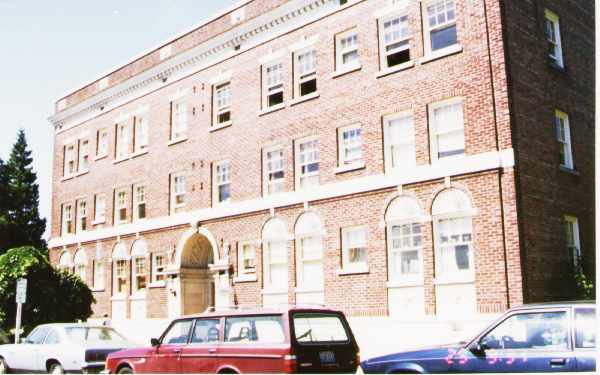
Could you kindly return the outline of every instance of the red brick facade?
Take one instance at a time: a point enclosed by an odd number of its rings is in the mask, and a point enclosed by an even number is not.
[[[434,240],[439,217],[431,210],[437,195],[456,188],[471,200],[473,282],[458,282],[474,286],[477,313],[498,312],[525,301],[567,296],[550,293],[551,275],[544,271],[550,254],[565,252],[563,217],[566,213],[580,218],[582,248],[593,249],[593,190],[593,136],[580,136],[580,128],[593,135],[592,84],[582,92],[568,96],[568,103],[549,104],[543,86],[535,103],[527,100],[528,81],[519,78],[536,65],[529,60],[537,58],[541,67],[546,67],[545,55],[526,48],[531,57],[518,61],[523,46],[538,43],[542,50],[546,44],[539,20],[526,45],[518,31],[531,15],[519,2],[456,0],[456,19],[459,50],[432,59],[425,49],[422,31],[422,3],[408,1],[411,66],[385,75],[381,73],[378,19],[387,15],[388,0],[363,0],[333,6],[336,1],[316,1],[297,15],[311,20],[263,43],[234,52],[222,61],[171,81],[168,75],[156,89],[112,107],[110,97],[91,106],[85,104],[169,61],[169,57],[161,62],[159,49],[108,75],[107,87],[99,88],[100,80],[66,97],[57,104],[52,215],[50,260],[57,265],[65,250],[73,257],[79,248],[87,254],[87,283],[93,284],[93,260],[105,263],[105,284],[95,292],[95,316],[110,314],[115,305],[112,249],[121,242],[130,253],[135,240],[145,241],[150,254],[165,254],[174,262],[187,250],[186,235],[199,229],[218,252],[209,271],[215,292],[230,284],[229,303],[262,304],[264,243],[261,239],[262,228],[271,217],[281,218],[287,227],[288,271],[288,303],[296,302],[298,236],[294,236],[296,222],[304,212],[314,212],[322,222],[324,303],[353,315],[388,315],[390,310],[389,237],[386,212],[396,196],[411,196],[423,209],[421,245],[422,281],[416,285],[423,300],[423,314],[438,314],[446,284],[440,282],[436,264],[439,250]],[[432,104],[455,97],[463,98],[465,157],[446,164],[431,159]],[[417,168],[396,177],[385,171],[384,117],[406,111],[413,116]],[[244,6],[245,21],[233,26],[229,13],[172,42],[171,56],[193,52],[193,47],[232,32],[293,2],[255,0]],[[288,47],[311,40],[316,48],[318,97],[299,102],[293,101],[293,52]],[[281,52],[285,108],[268,113],[261,113],[261,62],[265,56]],[[572,110],[573,144],[578,174],[559,171],[552,123],[553,105]],[[149,124],[148,151],[116,161],[116,123],[131,122],[142,107]],[[313,192],[297,192],[297,139],[314,135],[319,141],[319,187]],[[359,225],[366,229],[368,270],[348,274],[339,271],[342,265],[341,229]],[[106,195],[106,223],[88,226],[86,233],[63,234],[63,205],[72,203],[76,220],[76,202],[86,200],[88,224],[93,219],[95,194]],[[263,149],[274,144],[282,145],[285,177],[283,199],[263,197]],[[339,127],[361,124],[363,167],[345,172],[339,171]],[[335,35],[357,27],[361,68],[343,75],[335,75]],[[213,130],[213,83],[223,72],[230,72],[232,126]],[[144,303],[147,318],[168,317],[170,299],[182,290],[171,290],[170,283],[147,286]],[[65,148],[88,139],[90,146],[89,171],[64,177]],[[231,203],[214,204],[214,162],[230,161]],[[180,96],[187,106],[187,140],[170,144],[172,107],[169,102]],[[573,62],[573,76],[552,78],[563,73],[549,72],[535,84],[562,87],[563,83],[575,91],[591,72]],[[256,280],[240,280],[238,255],[243,241],[250,241],[256,246]],[[186,207],[172,215],[172,173],[186,174]],[[145,185],[147,220],[133,220],[133,185]],[[567,64],[580,56],[575,21],[564,32]],[[125,224],[114,226],[115,189],[127,189]],[[109,129],[109,148],[107,157],[95,159],[98,130]],[[128,258],[125,316],[132,316],[132,261]],[[182,262],[166,278],[184,277]],[[547,135],[527,122],[549,123]],[[70,110],[90,113],[84,120],[65,114]],[[314,20],[309,15],[328,5],[330,10]],[[566,18],[576,12],[567,7],[555,10]],[[146,264],[149,279],[153,271],[151,255]],[[519,18],[506,15],[514,8],[520,9]],[[539,111],[538,102],[545,102],[549,111]],[[223,285],[216,281],[221,275],[229,280]],[[553,199],[562,204],[543,203]],[[558,254],[556,262],[565,262]]]

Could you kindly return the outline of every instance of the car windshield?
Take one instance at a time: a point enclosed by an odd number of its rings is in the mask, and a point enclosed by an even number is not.
[[[69,337],[74,341],[78,342],[95,341],[125,341],[125,339],[112,328],[100,327],[72,327],[70,328],[66,328],[66,332]]]
[[[333,314],[311,313],[299,313],[293,315],[294,325],[294,332],[296,339],[299,343],[312,343],[335,342],[348,342],[348,336],[344,325],[339,315]]]

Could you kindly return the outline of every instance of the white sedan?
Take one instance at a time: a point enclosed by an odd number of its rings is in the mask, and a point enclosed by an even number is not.
[[[19,344],[0,345],[0,374],[15,372],[61,374],[67,372],[75,372],[82,373],[98,372],[104,369],[106,356],[110,353],[134,346],[113,329],[105,326],[94,326],[83,324],[49,324],[38,326]]]

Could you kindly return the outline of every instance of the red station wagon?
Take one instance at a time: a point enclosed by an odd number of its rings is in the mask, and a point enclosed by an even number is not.
[[[131,349],[110,354],[107,359],[105,373],[133,373],[355,373],[360,360],[358,347],[351,330],[342,312],[319,308],[284,307],[280,308],[243,309],[209,312],[195,316],[184,317],[173,321],[159,339],[151,339],[152,348]]]

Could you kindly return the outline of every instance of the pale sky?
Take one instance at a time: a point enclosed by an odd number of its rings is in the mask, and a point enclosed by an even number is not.
[[[42,216],[49,219],[51,200],[51,188],[53,140],[53,130],[47,119],[52,114],[54,102],[61,96],[126,62],[131,58],[188,29],[205,19],[237,2],[233,0],[208,1],[204,0],[111,0],[93,1],[71,0],[0,0],[0,158],[6,161],[19,128],[24,127],[34,160],[34,166],[40,185],[40,208]]]

